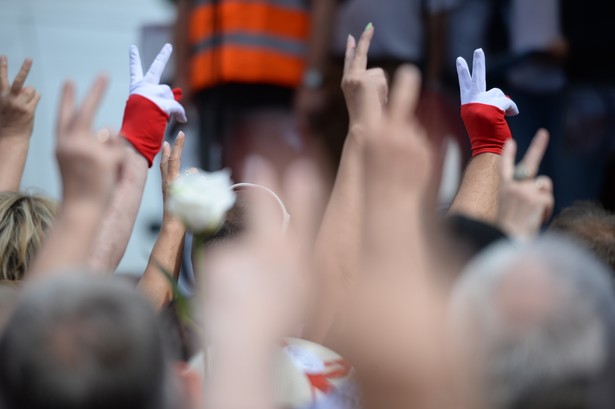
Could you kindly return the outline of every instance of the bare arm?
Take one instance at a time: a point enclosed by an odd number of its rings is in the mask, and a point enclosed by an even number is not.
[[[440,351],[448,350],[445,344],[444,298],[439,289],[429,250],[433,243],[426,231],[433,229],[427,222],[433,209],[426,208],[436,160],[433,148],[414,114],[420,90],[420,74],[417,68],[401,67],[396,75],[386,113],[371,131],[365,147],[365,193],[363,215],[365,228],[362,232],[361,271],[357,287],[345,312],[338,337],[341,342],[338,350],[355,364],[357,380],[361,383],[365,408],[442,407],[439,391],[447,382],[447,362]]]
[[[358,273],[358,257],[360,250],[359,238],[362,227],[361,215],[363,192],[363,140],[370,121],[378,117],[382,110],[382,103],[386,99],[387,87],[385,74],[379,69],[367,70],[367,54],[374,31],[372,27],[364,32],[357,46],[351,36],[348,43],[343,86],[350,115],[349,133],[343,151],[339,169],[332,193],[317,238],[314,255],[319,297],[314,308],[314,315],[307,325],[305,335],[308,339],[321,343],[330,327],[348,289],[352,286]]]
[[[152,251],[146,269],[138,286],[152,302],[155,307],[160,309],[172,300],[173,290],[169,278],[164,276],[167,272],[171,274],[173,280],[178,280],[181,264],[181,256],[183,252],[184,237],[186,230],[184,226],[178,219],[167,213],[165,208],[161,231]],[[161,167],[163,202],[166,202],[166,197],[169,184],[179,176],[181,163],[181,157],[185,136],[183,132],[179,133],[172,151],[169,144],[165,142],[162,152]]]
[[[450,208],[449,212],[453,214],[461,214],[479,220],[491,223],[494,223],[496,219],[498,206],[498,193],[501,181],[500,175],[501,159],[500,155],[489,153],[484,153],[471,159],[464,173],[459,190]]]
[[[0,56],[0,191],[19,191],[29,147],[29,143],[33,130],[35,111],[42,96],[32,87],[23,87],[26,80],[32,64],[32,60],[25,60],[13,83],[9,84],[8,75],[8,62],[6,56]]]
[[[101,226],[96,238],[88,264],[97,271],[106,272],[113,272],[119,264],[124,254],[134,227],[141,202],[149,169],[147,160],[130,145],[125,143],[123,147],[125,154],[125,158],[121,178],[114,192],[111,203],[104,217],[105,222]]]

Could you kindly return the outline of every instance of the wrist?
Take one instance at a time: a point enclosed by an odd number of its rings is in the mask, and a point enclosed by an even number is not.
[[[30,134],[27,132],[15,133],[0,133],[0,144],[4,147],[19,148],[23,148],[27,149],[29,146],[30,138]]]
[[[163,218],[161,230],[160,234],[168,236],[183,236],[186,232],[186,228],[184,224],[177,218],[165,212]]]

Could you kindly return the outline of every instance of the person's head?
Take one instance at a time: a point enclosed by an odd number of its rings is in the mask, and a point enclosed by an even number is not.
[[[227,212],[225,221],[215,234],[203,236],[195,236],[193,240],[193,248],[192,261],[196,271],[217,271],[233,264],[240,254],[244,252],[258,242],[267,239],[272,234],[278,235],[284,233],[288,224],[289,216],[284,205],[279,197],[272,191],[262,186],[243,183],[233,186],[237,194],[235,205]]]
[[[60,278],[41,282],[25,288],[0,338],[0,406],[4,409],[75,409],[80,408],[99,409],[144,409],[169,408],[173,387],[172,378],[163,342],[154,311],[140,294],[127,284],[111,277],[96,277],[70,274]]]
[[[550,229],[555,232],[562,233],[581,241],[592,250],[595,254],[615,271],[615,215],[609,212],[596,203],[590,202],[576,202],[571,206],[564,209],[553,221],[550,226]]]
[[[1,192],[0,197],[0,280],[16,281],[22,280],[47,231],[53,222],[57,207],[56,203],[41,196],[36,196],[13,192]]]
[[[615,299],[607,268],[586,251],[561,238],[547,236],[535,242],[520,246],[509,243],[502,243],[491,248],[468,265],[454,292],[452,304],[453,327],[470,373],[475,375],[485,406],[491,409],[579,409],[613,407],[612,387],[607,384],[613,381],[613,342],[615,334]]]

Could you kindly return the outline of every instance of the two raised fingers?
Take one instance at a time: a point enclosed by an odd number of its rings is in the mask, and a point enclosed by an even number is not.
[[[523,158],[519,164],[526,168],[529,178],[534,178],[539,170],[541,162],[547,149],[549,138],[549,133],[544,129],[540,129],[536,134]],[[516,146],[515,141],[511,139],[505,145],[502,154],[502,161],[501,174],[503,181],[511,181],[514,177],[515,168]]]
[[[167,43],[163,47],[155,59],[147,72],[143,78],[145,82],[153,84],[159,84],[163,72],[170,57],[172,53],[173,49],[171,45]]]
[[[350,34],[348,38],[344,66],[344,75],[365,71],[367,69],[368,57],[368,53],[374,33],[374,28],[369,24],[362,34],[357,45],[354,38]]]
[[[521,162],[526,166],[529,171],[531,177],[536,176],[548,145],[549,139],[549,135],[548,131],[544,129],[538,130]]]
[[[71,82],[66,82],[63,87],[59,108],[57,130],[59,136],[65,136],[74,127],[87,130],[91,129],[93,120],[105,91],[107,83],[107,78],[101,75],[95,80],[82,105],[77,109],[75,109],[75,85]]]
[[[9,85],[8,72],[8,61],[6,56],[0,56],[0,92],[4,92],[10,88],[10,92],[15,95],[19,94],[21,91],[30,71],[32,64],[32,59],[25,59],[12,85]]]
[[[397,70],[391,90],[389,100],[389,119],[400,122],[405,121],[414,116],[420,95],[421,83],[421,76],[419,70],[415,66],[409,65],[404,65]]]
[[[486,92],[486,70],[485,55],[483,49],[478,49],[474,51],[472,73],[471,72],[465,59],[461,57],[458,57],[456,63],[459,83],[462,90],[469,90],[471,89],[477,92]]]

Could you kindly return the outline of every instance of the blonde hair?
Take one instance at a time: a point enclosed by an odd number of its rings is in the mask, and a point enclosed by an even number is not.
[[[11,281],[22,280],[47,231],[52,224],[57,210],[57,205],[54,201],[37,195],[31,195],[15,192],[0,192],[0,280],[6,280]]]

